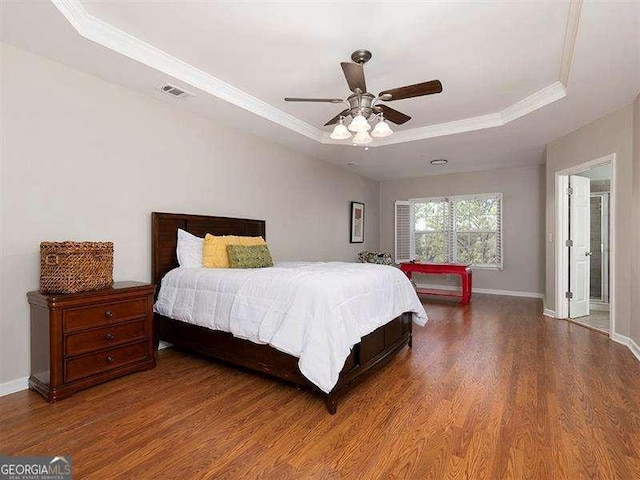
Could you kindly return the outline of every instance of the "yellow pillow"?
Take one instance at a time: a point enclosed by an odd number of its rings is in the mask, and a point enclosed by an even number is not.
[[[211,268],[230,268],[230,266],[227,249],[227,245],[241,245],[245,246],[262,245],[266,244],[265,240],[261,237],[257,237],[235,236],[231,235],[225,236],[215,236],[210,234],[206,234],[203,244],[203,266]]]

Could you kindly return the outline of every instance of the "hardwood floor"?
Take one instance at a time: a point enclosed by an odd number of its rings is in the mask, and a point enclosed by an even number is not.
[[[131,375],[85,391],[54,405],[47,404],[36,393],[26,391],[0,398],[0,452],[11,454],[72,455],[75,478],[117,479],[176,478],[272,479],[375,478],[440,479],[640,479],[640,364],[626,348],[595,332],[568,322],[543,317],[540,300],[476,295],[471,305],[425,300],[430,320],[425,328],[414,327],[413,351],[406,350],[341,398],[336,416],[329,415],[321,398],[273,380],[168,349],[159,353],[157,369]]]

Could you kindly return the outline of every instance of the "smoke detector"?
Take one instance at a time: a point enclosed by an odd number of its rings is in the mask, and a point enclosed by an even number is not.
[[[194,96],[193,94],[173,85],[167,84],[160,87],[159,88],[162,92],[166,94],[175,98],[185,99]]]
[[[449,160],[445,159],[435,159],[430,161],[431,165],[438,166],[442,166],[447,164]]]

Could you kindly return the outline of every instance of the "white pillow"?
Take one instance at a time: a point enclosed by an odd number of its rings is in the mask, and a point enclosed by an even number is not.
[[[178,261],[180,267],[194,268],[195,267],[203,267],[202,258],[203,243],[204,239],[193,235],[181,229],[178,229],[178,235],[176,252]]]

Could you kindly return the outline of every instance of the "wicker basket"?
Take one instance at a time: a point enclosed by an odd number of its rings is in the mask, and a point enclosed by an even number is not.
[[[40,278],[40,292],[45,293],[73,293],[109,287],[113,284],[113,242],[74,242],[68,241],[66,242],[42,242],[40,246],[41,267]]]

